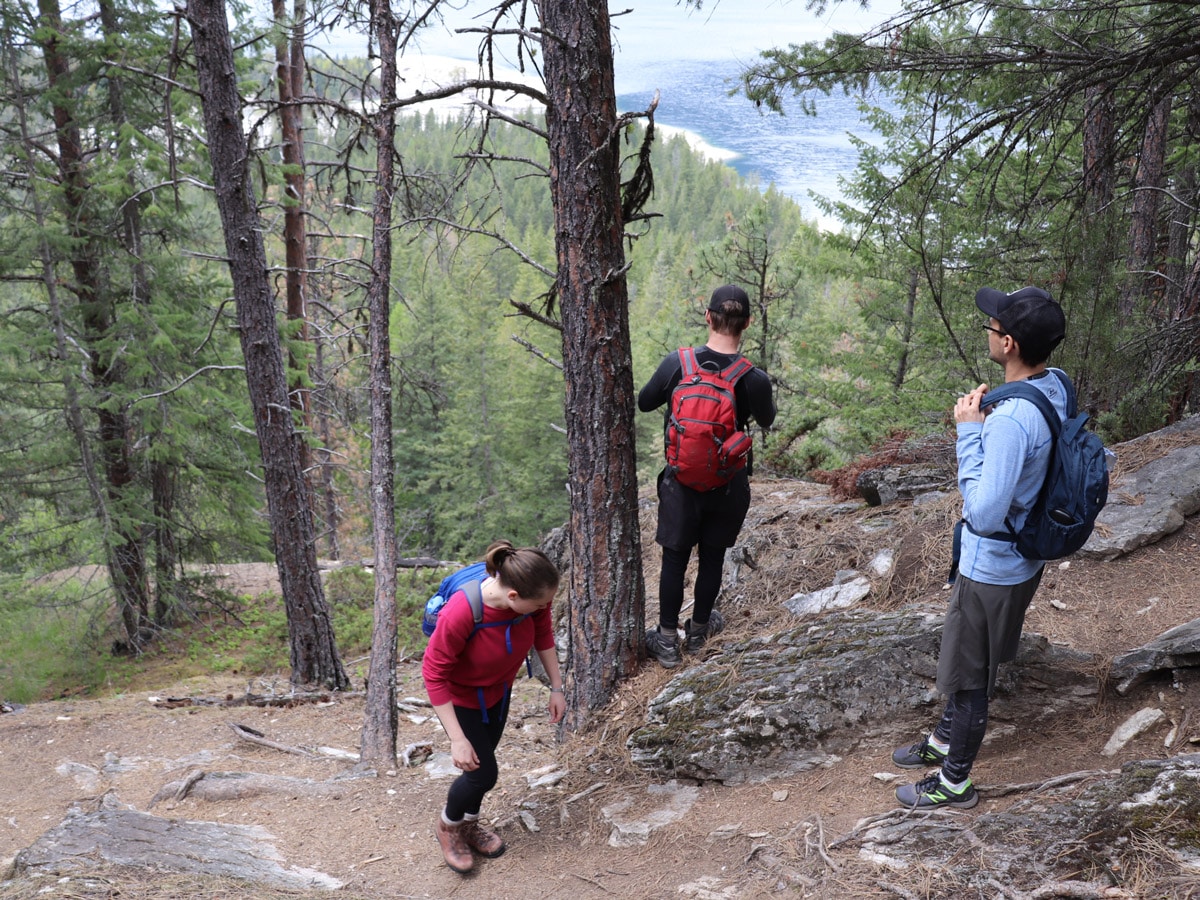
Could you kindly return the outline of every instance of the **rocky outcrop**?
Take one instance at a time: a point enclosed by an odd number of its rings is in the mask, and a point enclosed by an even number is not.
[[[1095,530],[1079,554],[1109,561],[1158,541],[1182,527],[1186,517],[1200,510],[1200,416],[1194,416],[1160,430],[1111,447],[1114,455],[1111,465],[1113,476],[1108,501],[1098,517]],[[866,470],[857,477],[856,489],[869,506],[885,505],[899,501],[920,501],[923,497],[955,491],[955,477],[952,459],[948,465],[939,461],[897,464]],[[1149,463],[1140,461],[1151,456]]]
[[[1097,519],[1096,530],[1080,552],[1085,556],[1111,560],[1159,540],[1182,527],[1186,517],[1200,509],[1200,444],[1173,449],[1127,476],[1117,477],[1111,485],[1108,503]],[[1190,418],[1185,424],[1192,429],[1199,428]],[[1155,433],[1160,436],[1169,432]]]
[[[818,621],[725,647],[722,653],[674,677],[649,706],[646,724],[632,733],[627,744],[635,763],[657,773],[732,783],[764,781],[835,762],[864,742],[894,742],[911,734],[915,720],[933,715],[937,700],[934,683],[942,620],[941,613],[910,611],[890,613],[848,611],[828,614]],[[1077,707],[1081,697],[1099,695],[1094,658],[1052,645],[1039,635],[1025,635],[1017,662],[1001,673],[996,707],[1033,724],[1064,706]],[[1013,690],[1023,683],[1043,690]]]

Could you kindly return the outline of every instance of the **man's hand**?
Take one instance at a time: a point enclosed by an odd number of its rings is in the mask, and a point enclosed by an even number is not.
[[[980,405],[983,397],[989,389],[987,384],[980,384],[977,388],[959,398],[954,406],[953,413],[955,422],[959,424],[970,422],[983,423],[985,416]]]

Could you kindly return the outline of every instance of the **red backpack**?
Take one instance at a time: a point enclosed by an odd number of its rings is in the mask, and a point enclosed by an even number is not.
[[[667,467],[679,483],[698,491],[708,491],[726,485],[734,475],[745,467],[752,441],[750,435],[738,430],[735,390],[736,383],[754,367],[746,358],[740,356],[724,369],[717,371],[699,366],[693,347],[679,349],[682,372],[681,380],[672,392],[665,447]]]

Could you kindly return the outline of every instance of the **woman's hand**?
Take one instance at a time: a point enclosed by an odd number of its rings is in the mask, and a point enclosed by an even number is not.
[[[479,767],[479,761],[474,749],[466,737],[451,740],[451,755],[454,765],[462,771],[473,771]]]
[[[549,711],[551,724],[560,722],[565,714],[566,708],[565,697],[563,693],[559,692],[551,692],[549,702]]]

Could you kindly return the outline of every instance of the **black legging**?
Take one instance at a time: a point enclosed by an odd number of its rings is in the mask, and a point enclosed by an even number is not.
[[[453,706],[459,724],[478,757],[479,767],[472,771],[462,773],[449,788],[445,810],[445,817],[453,822],[459,822],[466,814],[478,815],[485,795],[494,787],[498,779],[498,765],[495,752],[505,727],[508,709],[508,694],[503,700],[487,710],[487,723],[480,708]]]
[[[674,629],[679,627],[679,614],[682,608],[684,596],[684,580],[692,548],[681,550],[663,547],[659,597],[660,608],[659,623],[663,628]],[[721,586],[725,548],[701,543],[698,552],[698,568],[694,591],[693,623],[708,623]]]
[[[948,756],[941,767],[945,778],[958,784],[967,778],[982,744],[988,721],[989,702],[986,688],[958,691],[948,696],[944,712],[933,734],[939,740],[949,744]]]

